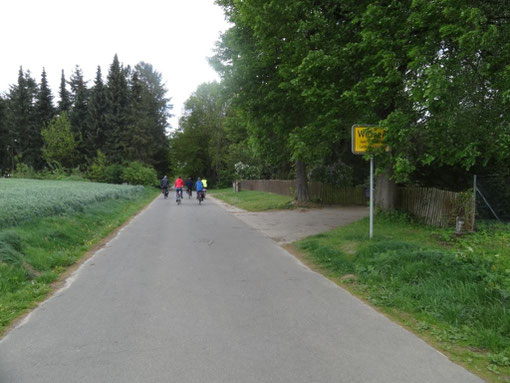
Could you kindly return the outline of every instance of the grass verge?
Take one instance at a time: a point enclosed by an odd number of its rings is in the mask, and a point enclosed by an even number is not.
[[[209,194],[229,204],[248,211],[260,211],[284,209],[289,209],[293,207],[292,203],[294,198],[273,193],[256,191],[248,191],[244,190],[236,193],[231,190],[233,189],[218,189],[214,190],[208,191]]]
[[[342,228],[310,237],[295,243],[291,246],[309,266],[325,275],[419,335],[451,358],[490,382],[510,382],[510,225],[482,226],[477,233],[456,237],[448,230],[424,226],[398,215],[378,215],[374,228],[375,235],[373,241],[368,241],[368,220],[363,220]]]
[[[73,265],[90,249],[153,200],[159,191],[155,189],[146,188],[135,197],[111,199],[89,204],[80,211],[73,211],[57,216],[39,218],[15,227],[0,229],[0,336],[4,333],[12,321],[33,307],[51,292],[53,283],[59,279],[69,266]]]

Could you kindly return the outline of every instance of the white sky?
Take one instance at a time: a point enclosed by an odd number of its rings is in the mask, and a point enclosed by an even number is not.
[[[86,80],[92,85],[97,66],[100,65],[105,79],[114,54],[118,54],[121,64],[134,66],[141,61],[149,62],[162,75],[172,101],[174,117],[169,121],[174,130],[177,126],[178,117],[182,114],[183,104],[200,83],[218,80],[217,75],[207,61],[221,32],[228,28],[221,8],[214,4],[214,0],[2,0],[0,4],[0,33],[2,37],[0,65],[0,93],[7,92],[10,84],[16,83],[20,65],[31,71],[33,77],[40,83],[41,68],[45,67],[53,95],[58,100],[58,89],[62,68],[68,80],[76,64],[82,68]]]

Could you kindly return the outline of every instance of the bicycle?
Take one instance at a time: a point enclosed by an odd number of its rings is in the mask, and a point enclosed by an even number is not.
[[[168,198],[168,194],[169,194],[168,188],[163,188],[162,194],[164,195],[164,199],[167,199]]]
[[[203,191],[197,191],[197,198],[199,202],[199,205],[201,205],[201,204],[204,199],[204,195]]]
[[[191,188],[187,188],[187,193],[190,200],[192,196],[192,190]]]
[[[182,189],[180,190],[176,190],[176,201],[177,205],[180,205],[181,204],[182,196]]]

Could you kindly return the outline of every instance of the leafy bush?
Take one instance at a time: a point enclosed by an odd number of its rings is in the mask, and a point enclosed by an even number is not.
[[[18,163],[12,175],[13,178],[37,178],[37,172],[30,166],[26,164],[22,163]]]
[[[99,182],[107,182],[108,176],[107,174],[108,162],[104,153],[100,150],[97,151],[97,156],[90,167],[88,172],[88,176],[91,180]]]
[[[129,164],[124,170],[122,174],[122,177],[124,181],[132,185],[158,186],[159,184],[156,171],[151,167],[145,165],[138,161],[136,161]]]
[[[261,175],[261,171],[259,167],[257,166],[246,164],[242,162],[239,162],[234,165],[236,175],[239,180],[258,179]]]

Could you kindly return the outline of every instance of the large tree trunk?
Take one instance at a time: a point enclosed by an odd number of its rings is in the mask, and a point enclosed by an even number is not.
[[[300,160],[296,160],[296,195],[298,203],[308,202],[309,198],[307,178],[306,171],[306,164]]]
[[[392,174],[392,170],[389,166],[384,172],[376,177],[375,192],[375,202],[377,207],[384,211],[390,211],[396,209],[397,191],[396,184],[393,179],[391,179]]]

